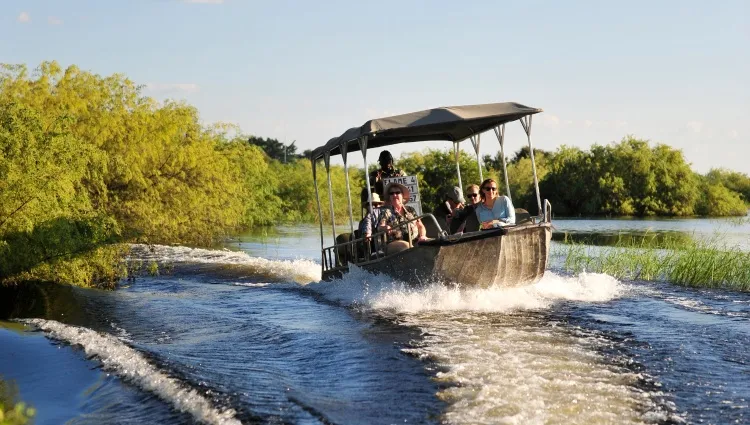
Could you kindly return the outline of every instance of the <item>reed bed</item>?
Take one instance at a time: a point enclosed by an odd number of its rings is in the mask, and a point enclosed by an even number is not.
[[[739,246],[725,246],[719,236],[707,241],[683,240],[674,240],[656,244],[655,239],[645,238],[639,242],[626,237],[613,246],[605,247],[596,247],[577,242],[563,242],[562,254],[565,258],[564,266],[566,270],[577,273],[585,271],[605,273],[620,278],[653,281],[666,281],[685,286],[728,289],[744,291],[750,291],[750,252],[743,251]]]

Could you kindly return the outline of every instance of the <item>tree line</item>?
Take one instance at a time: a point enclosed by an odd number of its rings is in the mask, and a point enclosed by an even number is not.
[[[243,135],[230,125],[201,125],[197,109],[183,102],[159,102],[143,94],[142,88],[123,75],[100,76],[71,66],[63,70],[56,62],[45,62],[32,72],[24,65],[0,65],[0,283],[40,280],[112,287],[126,272],[123,260],[130,242],[206,246],[246,228],[292,222],[317,222],[318,214],[309,151],[298,153],[295,143],[286,144],[274,139]],[[726,170],[713,170],[705,176],[692,172],[680,152],[662,144],[652,148],[647,142],[628,137],[618,144],[592,147],[590,152],[563,146],[555,152],[535,151],[543,194],[552,200],[559,215],[744,215],[750,195],[747,175]],[[455,162],[450,151],[430,150],[401,155],[396,166],[419,176],[425,212],[442,201],[442,190],[455,183]],[[508,172],[514,204],[536,211],[528,150],[522,150],[509,160]],[[336,221],[348,222],[346,183],[343,166],[330,167]],[[362,168],[350,167],[349,176],[356,219],[365,172]],[[460,161],[463,184],[480,181],[475,159],[462,151]],[[324,221],[330,220],[326,174],[321,162],[318,166],[320,198]],[[493,176],[504,187],[499,157],[486,156],[482,162],[484,177]]]

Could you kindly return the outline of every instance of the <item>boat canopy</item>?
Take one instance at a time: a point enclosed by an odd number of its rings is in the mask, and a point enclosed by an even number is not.
[[[332,138],[324,145],[313,150],[311,159],[314,161],[325,156],[326,151],[331,155],[341,154],[341,145],[346,145],[346,152],[356,151],[360,148],[359,139],[367,137],[367,149],[402,143],[439,140],[446,141],[459,142],[509,122],[541,112],[542,109],[534,108],[513,102],[444,107],[370,120],[360,127],[351,128],[338,137]]]

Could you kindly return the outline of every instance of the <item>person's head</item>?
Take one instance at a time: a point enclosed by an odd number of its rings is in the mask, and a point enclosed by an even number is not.
[[[466,198],[470,204],[478,204],[481,200],[480,188],[477,184],[473,184],[468,186],[466,190]]]
[[[444,199],[450,203],[451,208],[455,208],[460,205],[467,203],[463,196],[461,189],[458,187],[452,187],[445,192]]]
[[[361,196],[361,207],[369,211],[369,206],[370,204],[368,195],[370,194],[366,187],[362,189]],[[377,208],[383,205],[383,202],[380,197],[377,193],[371,193],[371,195],[373,208]]]
[[[407,187],[401,184],[393,182],[387,185],[384,191],[384,195],[387,197],[389,204],[395,207],[401,207],[409,201],[410,193]]]
[[[393,157],[392,155],[389,151],[385,150],[380,153],[378,160],[379,165],[380,164],[382,170],[386,170],[394,168],[393,167]]]
[[[481,196],[482,200],[491,199],[497,198],[499,195],[498,190],[498,186],[495,180],[490,178],[483,181],[480,186],[481,188]]]

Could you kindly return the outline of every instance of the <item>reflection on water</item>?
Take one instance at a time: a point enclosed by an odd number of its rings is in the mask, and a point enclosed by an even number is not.
[[[550,270],[539,283],[521,288],[460,289],[433,283],[416,289],[355,268],[341,280],[320,283],[318,227],[304,226],[249,233],[216,250],[155,246],[133,249],[141,259],[172,265],[169,275],[141,277],[113,292],[60,287],[27,289],[0,294],[5,316],[29,318],[23,332],[0,329],[0,374],[17,382],[22,397],[41,409],[36,423],[251,423],[369,424],[412,423],[478,424],[485,423],[747,423],[750,412],[750,380],[738,379],[750,374],[750,294],[680,288],[671,285],[620,281],[608,275],[584,273],[572,276]],[[700,220],[558,220],[555,227],[569,234],[663,234],[701,238],[715,233],[719,227]],[[729,238],[750,236],[750,230],[742,223]]]

